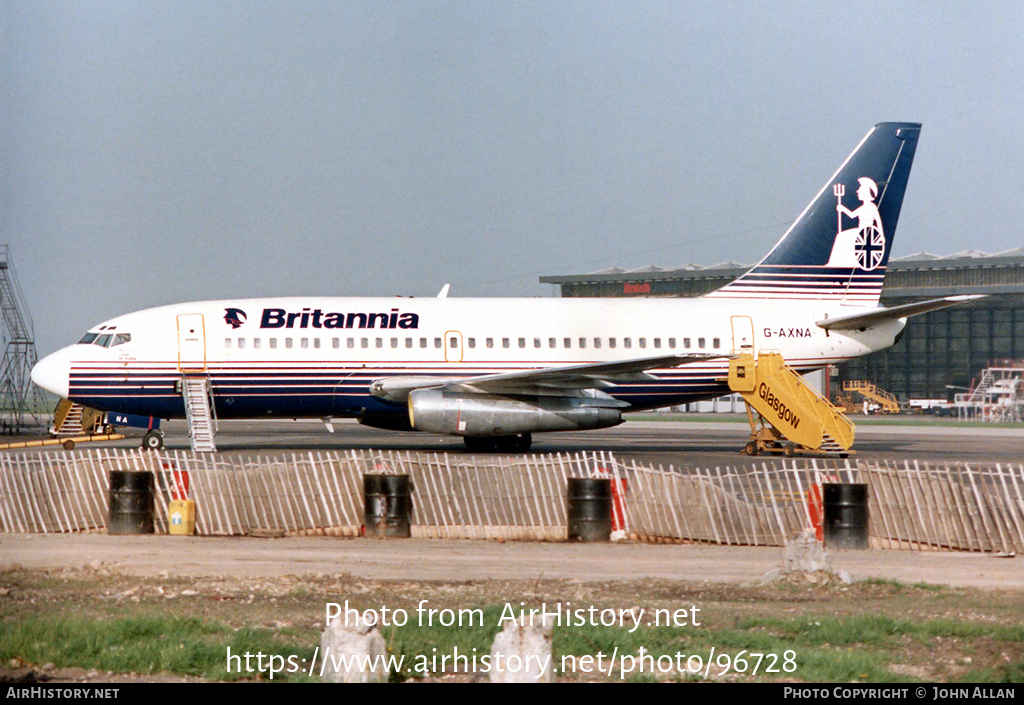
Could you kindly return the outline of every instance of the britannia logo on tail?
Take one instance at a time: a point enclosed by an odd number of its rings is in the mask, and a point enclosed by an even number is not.
[[[879,267],[884,259],[886,243],[881,218],[875,200],[878,195],[878,186],[870,177],[862,177],[857,180],[859,185],[856,194],[862,204],[853,211],[843,205],[842,201],[845,194],[845,185],[838,183],[833,185],[833,193],[837,199],[837,232],[830,258],[826,266],[831,267],[853,268],[870,271]],[[844,215],[846,219],[857,221],[857,226],[843,230]]]

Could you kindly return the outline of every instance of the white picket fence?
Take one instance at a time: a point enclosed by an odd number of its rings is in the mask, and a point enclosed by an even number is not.
[[[412,533],[419,537],[530,540],[563,540],[567,531],[567,486],[569,477],[615,477],[625,486],[625,532],[632,539],[656,542],[702,542],[726,545],[778,546],[813,523],[808,493],[823,482],[866,483],[869,488],[870,535],[873,547],[919,550],[949,549],[1006,553],[1024,551],[1024,465],[983,466],[807,460],[764,462],[743,468],[679,469],[627,464],[606,453],[506,456],[481,456],[382,451],[315,452],[251,459],[215,454],[108,449],[55,454],[0,454],[0,531],[12,533],[51,533],[104,530],[107,522],[110,470],[153,472],[156,491],[154,518],[157,532],[167,530],[167,508],[178,473],[186,473],[197,509],[197,533],[204,535],[244,535],[270,531],[294,535],[358,536],[363,522],[362,476],[367,473],[408,474],[413,486]]]

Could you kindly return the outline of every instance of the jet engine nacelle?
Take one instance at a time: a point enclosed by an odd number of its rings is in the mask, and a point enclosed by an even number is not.
[[[408,399],[409,420],[415,430],[448,435],[473,436],[504,436],[546,431],[588,430],[615,426],[623,422],[620,409],[595,404],[593,399],[557,397],[528,397],[512,398],[492,395],[443,392],[437,389],[420,389],[410,393]]]

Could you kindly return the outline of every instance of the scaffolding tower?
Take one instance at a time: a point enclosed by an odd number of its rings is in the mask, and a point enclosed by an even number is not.
[[[967,393],[959,393],[955,395],[955,405],[960,420],[978,420],[990,422],[1017,422],[1024,421],[1024,361],[1003,361],[1000,366],[990,367],[983,370],[979,382]]]
[[[0,315],[3,325],[4,354],[0,367],[0,430],[8,434],[20,432],[28,428],[49,425],[48,401],[43,392],[32,383],[30,376],[32,368],[38,360],[34,339],[33,323],[16,277],[9,246],[0,244]]]

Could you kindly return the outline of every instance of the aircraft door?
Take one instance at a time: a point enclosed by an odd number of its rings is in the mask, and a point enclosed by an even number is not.
[[[177,316],[178,334],[178,368],[183,373],[201,373],[207,370],[206,358],[205,329],[203,314],[181,314]]]
[[[733,354],[755,354],[754,335],[753,323],[751,317],[747,316],[732,316],[731,319],[733,343],[732,349]]]
[[[450,330],[445,332],[444,342],[445,358],[447,362],[463,362],[463,338],[461,332]]]

